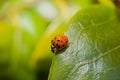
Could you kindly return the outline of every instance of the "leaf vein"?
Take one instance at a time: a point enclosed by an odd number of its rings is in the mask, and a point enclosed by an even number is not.
[[[99,53],[101,54],[99,55],[95,58],[94,58],[91,60],[87,60],[79,63],[75,65],[71,71],[68,76],[69,76],[73,75],[79,68],[79,67],[83,66],[87,64],[93,63],[94,62],[107,55],[111,52],[112,52],[120,48],[120,45],[118,45],[118,46],[107,51],[103,53]],[[66,77],[68,78],[70,77]]]

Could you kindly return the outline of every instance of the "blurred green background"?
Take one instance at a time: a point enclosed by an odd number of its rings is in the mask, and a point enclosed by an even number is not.
[[[86,7],[88,7],[93,4],[98,4],[99,1],[101,2],[108,1],[110,0],[1,0],[0,1],[0,80],[47,80],[51,63],[51,60],[53,55],[50,50],[50,42],[51,38],[57,34],[64,33],[67,29],[67,24],[71,17],[80,9]]]

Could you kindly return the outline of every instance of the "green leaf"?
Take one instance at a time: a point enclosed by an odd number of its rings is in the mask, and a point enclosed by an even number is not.
[[[47,80],[120,80],[120,20],[115,9],[115,8],[109,6],[101,5],[95,5],[97,6],[92,6],[86,9],[84,9],[80,11],[74,16],[69,25],[69,28],[66,34],[68,36],[70,44],[69,45],[65,50],[66,51],[61,52],[57,55],[54,56],[53,59],[52,65],[50,70],[49,79]]]

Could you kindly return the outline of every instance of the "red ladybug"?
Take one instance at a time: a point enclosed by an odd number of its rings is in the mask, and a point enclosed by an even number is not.
[[[55,53],[62,50],[67,46],[68,42],[68,37],[63,34],[60,34],[56,36],[51,40],[51,50],[54,54]]]

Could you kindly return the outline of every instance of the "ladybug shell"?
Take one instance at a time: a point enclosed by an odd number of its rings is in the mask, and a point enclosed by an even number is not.
[[[58,34],[60,35],[55,36],[51,42],[51,51],[54,53],[61,50],[67,46],[68,42],[68,37],[63,34]]]

